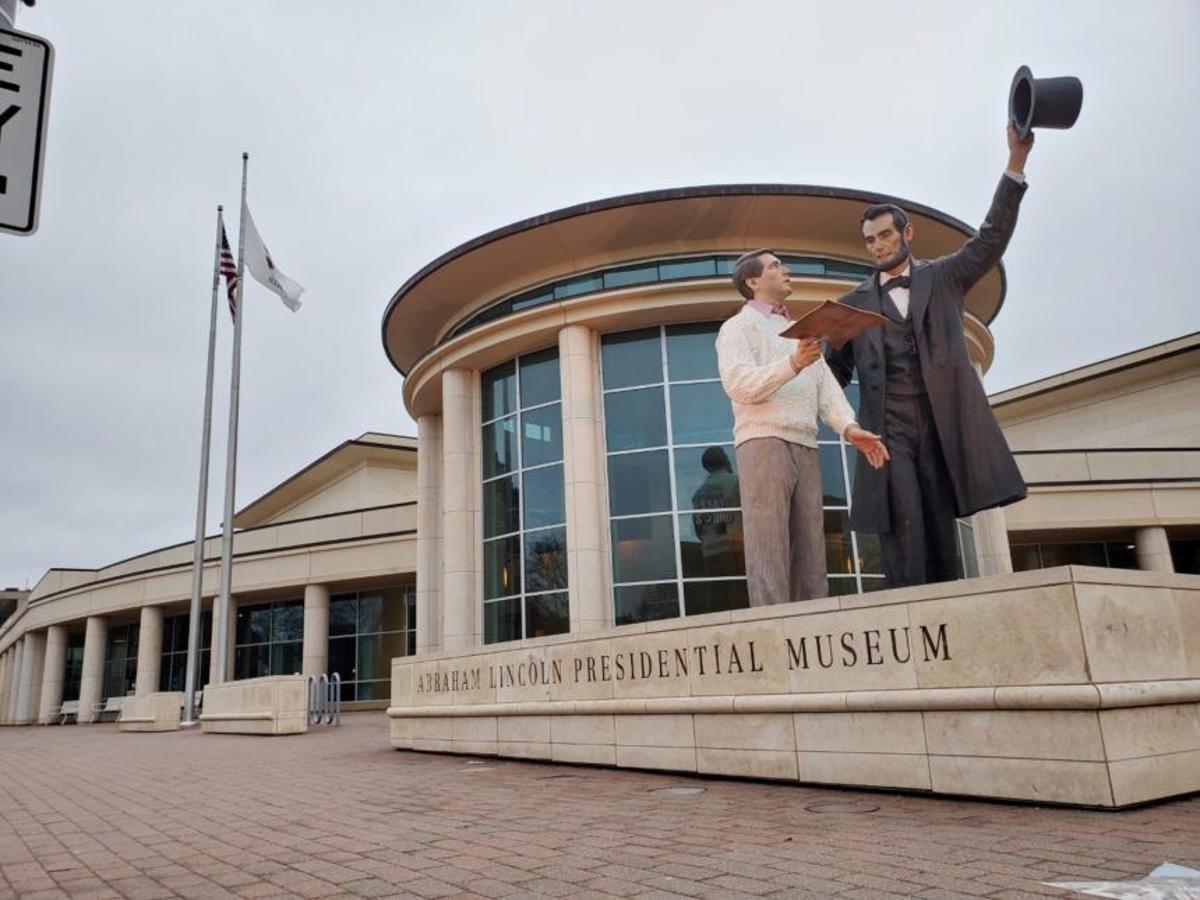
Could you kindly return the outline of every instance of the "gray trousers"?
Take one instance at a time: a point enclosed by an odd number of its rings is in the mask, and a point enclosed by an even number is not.
[[[756,438],[735,447],[741,495],[746,570],[750,606],[761,606],[827,596],[828,588],[824,539],[822,485],[818,450],[775,438]]]

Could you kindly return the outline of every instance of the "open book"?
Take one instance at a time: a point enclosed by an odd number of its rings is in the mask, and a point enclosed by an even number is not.
[[[884,323],[886,319],[882,315],[857,309],[831,300],[826,300],[793,322],[781,333],[782,337],[793,339],[808,338],[826,342],[836,350],[867,329]]]

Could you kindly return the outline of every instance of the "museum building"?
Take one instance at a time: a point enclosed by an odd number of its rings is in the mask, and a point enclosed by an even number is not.
[[[476,238],[429,263],[394,293],[382,322],[383,347],[403,379],[403,403],[419,429],[417,439],[370,433],[342,444],[237,513],[228,660],[213,659],[211,603],[219,582],[220,538],[206,541],[201,680],[338,672],[349,705],[387,706],[391,659],[740,608],[747,600],[731,410],[718,379],[714,342],[717,329],[742,303],[729,282],[734,260],[749,247],[772,247],[792,271],[794,315],[809,303],[837,297],[870,273],[858,219],[867,204],[898,201],[916,222],[915,254],[929,259],[957,249],[973,232],[966,224],[932,208],[867,192],[788,185],[739,185],[657,191],[588,203],[525,220]],[[1192,335],[1002,392],[991,400],[1031,490],[1028,500],[959,522],[960,569],[965,578],[1070,563],[1196,573],[1200,541],[1200,335]],[[190,541],[93,570],[51,569],[0,629],[0,723],[49,721],[65,702],[78,701],[81,723],[100,716],[108,698],[182,688],[193,560]],[[830,594],[847,595],[884,588],[878,539],[848,527],[855,454],[823,425],[819,436]],[[972,365],[982,379],[996,352],[989,326],[1006,300],[1005,271],[998,265],[968,295],[962,326]],[[848,400],[879,387],[869,381],[847,386]]]

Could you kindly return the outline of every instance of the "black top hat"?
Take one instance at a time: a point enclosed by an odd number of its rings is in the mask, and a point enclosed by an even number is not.
[[[1008,110],[1009,118],[1018,132],[1019,136],[1023,141],[1034,127],[1067,129],[1073,126],[1081,110],[1083,90],[1080,80],[1074,77],[1034,78],[1028,66],[1021,66],[1015,74],[1011,84]]]

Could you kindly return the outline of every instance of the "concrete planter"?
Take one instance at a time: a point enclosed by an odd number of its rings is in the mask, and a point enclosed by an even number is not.
[[[307,731],[308,690],[306,677],[301,675],[266,677],[206,685],[204,691],[204,710],[200,717],[202,731],[208,733],[236,733],[273,735],[303,733]]]
[[[117,721],[119,731],[142,732],[172,731],[180,728],[182,698],[181,692],[160,692],[123,698],[119,717]]]

